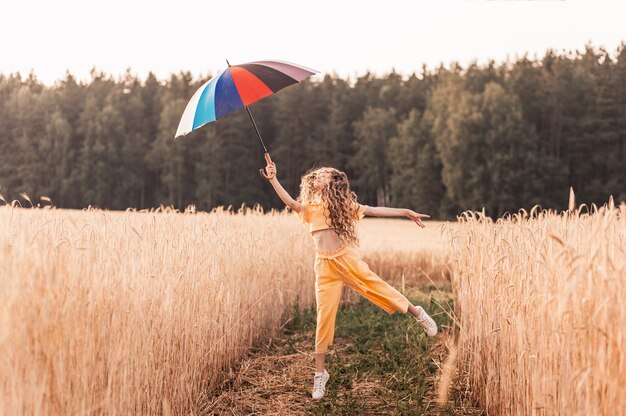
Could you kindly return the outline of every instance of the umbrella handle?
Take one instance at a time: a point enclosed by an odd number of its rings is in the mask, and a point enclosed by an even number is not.
[[[259,169],[259,172],[262,177],[269,181],[275,177],[275,173],[273,171],[273,173],[269,175],[265,173],[264,169]],[[268,165],[272,163],[273,163],[270,157],[269,152],[265,152],[264,156],[266,161]]]

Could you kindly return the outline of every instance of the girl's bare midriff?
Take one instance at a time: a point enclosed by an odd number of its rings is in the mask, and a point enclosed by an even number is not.
[[[312,232],[312,234],[317,252],[326,253],[335,251],[342,247],[344,243],[339,237],[335,229],[331,228],[329,229],[324,229]]]

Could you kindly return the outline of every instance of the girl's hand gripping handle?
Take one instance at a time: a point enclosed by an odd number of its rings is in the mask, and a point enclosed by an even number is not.
[[[269,181],[270,180],[274,178],[276,174],[276,167],[274,162],[272,161],[268,152],[264,152],[264,156],[267,163],[266,169],[267,171],[267,175],[262,168],[259,171],[260,175]]]

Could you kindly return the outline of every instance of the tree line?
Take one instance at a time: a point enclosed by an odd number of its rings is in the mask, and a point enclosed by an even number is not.
[[[394,71],[378,78],[369,73],[350,81],[329,73],[319,80],[308,79],[249,106],[277,168],[280,182],[295,198],[303,172],[313,166],[331,165],[346,172],[360,201],[369,205],[408,207],[436,218],[452,218],[461,211],[485,209],[488,215],[495,216],[540,204],[543,208],[566,209],[568,190],[572,185],[580,202],[603,204],[611,194],[619,201],[626,200],[626,46],[623,42],[614,53],[587,44],[583,51],[548,51],[540,58],[523,57],[501,63],[438,66],[403,77]],[[177,140],[172,140],[185,107],[193,94],[212,74],[195,79],[189,71],[159,81],[151,72],[144,81],[128,72],[117,79],[93,69],[90,82],[78,82],[69,72],[52,86],[44,86],[32,72],[25,79],[18,73],[0,76],[0,194],[9,201],[25,191],[35,203],[41,195],[49,196],[56,207],[81,208],[91,205],[110,209],[145,208],[169,205],[182,210],[191,203],[206,211],[217,206],[262,205],[265,209],[285,207],[268,183],[257,173],[265,164],[263,150],[245,110],[237,111]]]

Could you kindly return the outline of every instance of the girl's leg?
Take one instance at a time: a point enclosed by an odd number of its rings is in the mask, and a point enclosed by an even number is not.
[[[322,353],[317,353],[315,354],[316,360],[316,369],[315,371],[319,372],[323,372],[325,367],[325,364],[326,352]]]
[[[320,372],[324,370],[325,357],[329,346],[333,343],[337,310],[339,305],[343,286],[343,281],[333,273],[332,267],[329,266],[326,261],[318,260],[315,267],[316,274],[315,287],[317,310],[316,335],[315,343],[316,363],[316,371]]]
[[[375,304],[383,309],[390,314],[397,312],[405,313],[410,312],[415,318],[424,328],[428,336],[433,336],[437,334],[437,326],[435,321],[420,307],[416,307],[401,293],[379,277],[374,272],[370,270],[367,264],[357,256],[352,254],[348,254],[341,259],[346,269],[345,281],[359,293]]]
[[[406,297],[396,289],[373,272],[365,262],[356,255],[350,253],[342,256],[342,262],[345,266],[347,276],[344,276],[345,283],[349,285],[356,291],[371,302],[383,309],[390,314],[397,312],[404,313],[410,312],[415,316],[418,311]]]
[[[412,304],[410,304],[408,310],[413,316],[417,318],[419,316],[419,312],[417,308]]]

